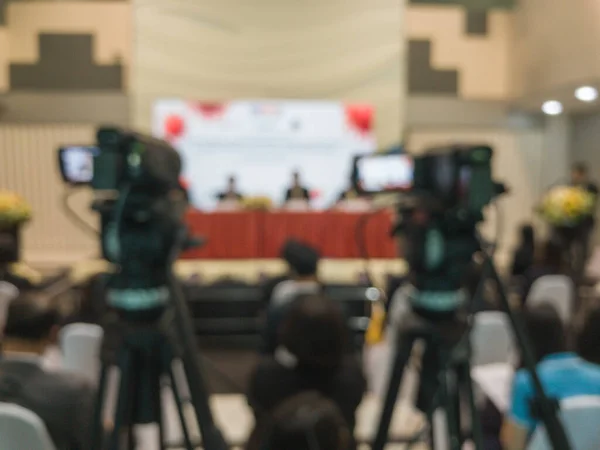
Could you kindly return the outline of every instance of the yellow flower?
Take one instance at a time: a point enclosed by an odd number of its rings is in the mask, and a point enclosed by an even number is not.
[[[14,192],[0,190],[0,225],[10,225],[8,226],[18,225],[27,221],[31,218],[32,211],[30,206],[24,199]]]

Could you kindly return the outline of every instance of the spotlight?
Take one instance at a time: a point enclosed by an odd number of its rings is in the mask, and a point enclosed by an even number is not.
[[[542,106],[542,110],[545,114],[550,115],[560,115],[563,111],[563,106],[561,102],[554,100],[549,100],[551,101],[546,101]]]
[[[585,102],[591,102],[595,101],[598,97],[598,91],[595,87],[589,86],[583,86],[575,89],[575,97],[579,100]]]

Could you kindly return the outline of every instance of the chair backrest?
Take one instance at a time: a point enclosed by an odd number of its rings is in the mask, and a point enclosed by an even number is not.
[[[596,396],[579,396],[566,399],[561,402],[561,416],[562,422],[570,442],[572,450],[597,450],[600,442],[600,397]],[[536,429],[528,446],[528,450],[552,450],[552,446],[549,440],[544,426],[540,425]]]
[[[497,311],[485,311],[474,314],[474,319],[473,328],[470,335],[473,350],[472,361],[472,365],[480,365],[498,363],[505,363],[513,361],[516,351],[513,333],[508,316],[505,313]]]
[[[8,403],[0,403],[0,448],[3,450],[56,450],[48,432],[42,420],[34,413],[20,406]]]
[[[526,301],[528,306],[536,306],[544,303],[548,303],[555,307],[559,315],[564,323],[569,323],[572,315],[575,290],[574,284],[570,277],[563,275],[547,275],[541,277],[534,282],[529,293]]]
[[[100,351],[103,335],[103,329],[97,325],[78,323],[68,325],[61,330],[60,339],[60,344],[63,355],[63,359],[64,369],[72,371],[84,376],[92,382],[96,382],[98,378],[100,365]]]

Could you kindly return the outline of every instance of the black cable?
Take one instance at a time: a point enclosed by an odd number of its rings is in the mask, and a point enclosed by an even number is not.
[[[61,197],[61,205],[63,210],[73,223],[84,232],[96,238],[100,235],[100,231],[92,226],[88,222],[81,218],[77,212],[73,209],[71,207],[69,203],[70,198],[78,191],[76,188],[71,188],[66,190]]]
[[[367,245],[366,227],[371,219],[386,209],[386,207],[381,207],[364,214],[358,219],[355,230],[355,241],[359,254],[360,259],[362,259],[365,264],[364,269],[369,285],[374,285],[372,276],[371,276],[368,263],[370,259],[368,252]]]

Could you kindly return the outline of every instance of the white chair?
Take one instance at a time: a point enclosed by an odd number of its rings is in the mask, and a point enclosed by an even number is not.
[[[3,450],[56,450],[49,434],[42,420],[34,413],[20,406],[7,403],[0,403],[0,448]]]
[[[538,306],[545,303],[550,304],[555,307],[559,315],[565,324],[570,322],[572,316],[575,291],[575,287],[573,281],[567,275],[547,275],[541,277],[534,282],[528,295],[526,302],[527,306]]]
[[[566,399],[561,402],[561,414],[562,422],[573,450],[597,450],[600,442],[600,397],[594,396],[580,396]],[[552,450],[552,446],[549,440],[544,426],[540,425],[536,429],[527,448],[529,450]]]
[[[3,330],[6,323],[7,315],[8,308],[11,302],[17,298],[19,294],[19,290],[12,284],[4,281],[0,281],[0,335],[2,335]]]
[[[473,352],[472,360],[472,366],[499,363],[508,363],[513,361],[516,355],[516,349],[513,333],[508,316],[505,313],[497,311],[484,311],[474,315],[474,321],[472,330],[470,336]]]
[[[60,344],[63,355],[64,369],[78,373],[84,376],[93,382],[97,382],[99,373],[100,363],[100,351],[103,335],[103,329],[97,325],[78,323],[68,325],[61,330],[60,337]]]

